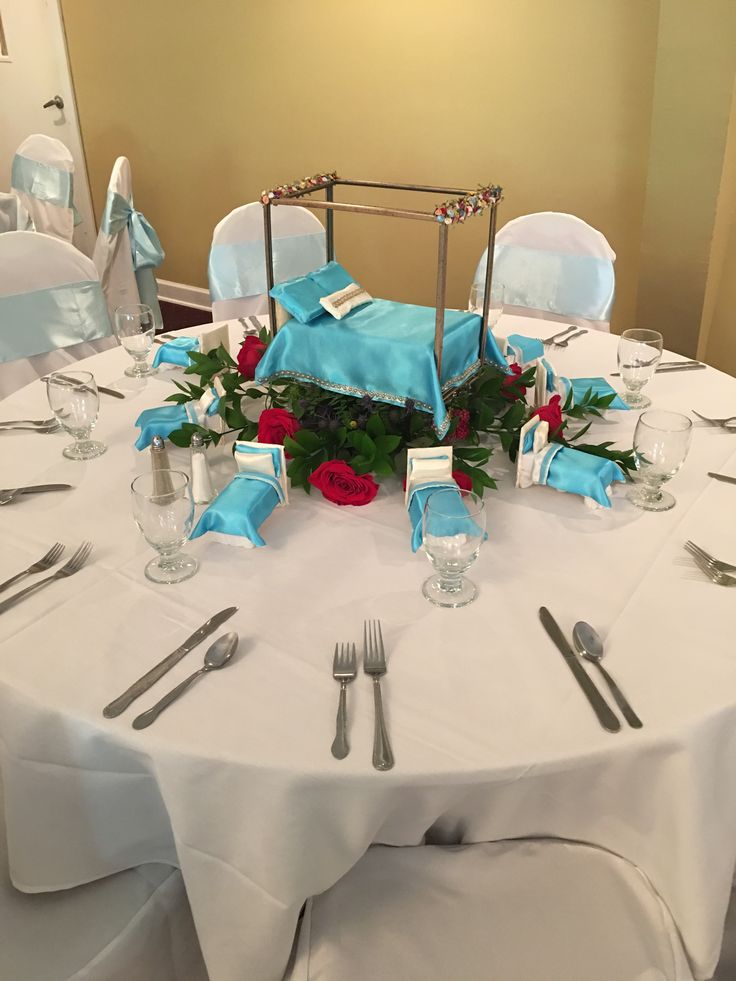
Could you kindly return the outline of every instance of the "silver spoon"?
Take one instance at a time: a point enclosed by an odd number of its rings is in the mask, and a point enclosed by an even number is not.
[[[172,690],[151,708],[135,718],[132,724],[134,729],[142,729],[154,722],[161,712],[179,697],[196,679],[212,670],[217,670],[227,665],[237,648],[239,640],[237,632],[230,632],[220,637],[210,646],[205,655],[204,666],[187,678]]]
[[[603,643],[594,628],[586,622],[580,621],[575,624],[573,631],[573,638],[576,649],[581,656],[595,664],[605,679],[611,692],[627,723],[634,728],[642,728],[643,724],[632,708],[614,680],[601,663],[604,655]]]

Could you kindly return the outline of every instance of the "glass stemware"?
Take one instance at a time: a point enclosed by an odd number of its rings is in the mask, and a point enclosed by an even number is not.
[[[663,337],[659,332],[642,329],[632,329],[622,332],[618,346],[618,365],[625,388],[624,399],[631,408],[646,408],[651,405],[651,399],[641,393],[642,388],[646,385],[654,374],[661,358],[663,347]]]
[[[472,602],[478,595],[478,587],[463,575],[476,559],[485,536],[485,509],[482,500],[470,491],[437,490],[428,497],[423,516],[423,540],[425,550],[437,572],[423,583],[423,595],[435,605],[446,607],[462,607]]]
[[[115,321],[114,328],[115,334],[120,343],[133,359],[133,365],[125,369],[125,375],[129,377],[141,377],[151,374],[154,370],[147,360],[154,342],[155,330],[154,314],[150,307],[144,304],[133,304],[117,307],[115,314]]]
[[[677,503],[671,494],[662,490],[662,484],[678,472],[687,456],[691,441],[692,423],[689,417],[678,413],[660,410],[654,410],[641,414],[634,433],[633,445],[639,480],[636,486],[629,492],[628,499],[638,507],[652,511],[662,511],[671,509]]]
[[[90,434],[96,423],[99,409],[99,396],[94,376],[89,372],[83,371],[66,370],[52,373],[46,377],[47,396],[51,410],[63,429],[74,437],[75,442],[65,447],[62,452],[65,457],[74,460],[85,460],[94,458],[104,453],[107,448],[104,443],[90,439]]]
[[[138,476],[131,485],[133,517],[145,540],[160,554],[147,564],[144,571],[147,578],[156,583],[171,584],[183,581],[194,575],[198,568],[198,563],[195,558],[181,554],[181,549],[189,538],[193,525],[194,509],[188,474],[175,470],[159,470]]]
[[[505,285],[498,282],[493,282],[491,288],[491,298],[489,307],[488,324],[491,330],[496,326],[503,312],[505,296]],[[485,287],[484,283],[474,284],[471,287],[469,303],[469,311],[482,316]]]

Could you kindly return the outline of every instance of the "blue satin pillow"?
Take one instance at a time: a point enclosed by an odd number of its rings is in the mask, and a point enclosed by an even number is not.
[[[270,291],[270,295],[281,303],[290,315],[302,323],[307,324],[325,312],[319,302],[320,298],[327,296],[352,284],[354,280],[339,263],[332,261],[306,275],[278,284]]]

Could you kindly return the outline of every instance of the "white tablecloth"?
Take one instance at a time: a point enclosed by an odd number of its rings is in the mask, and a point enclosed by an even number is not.
[[[161,403],[172,383],[163,373],[120,402],[103,395],[97,435],[110,445],[105,457],[81,464],[61,459],[64,435],[1,434],[0,487],[68,479],[76,491],[25,499],[1,510],[0,580],[38,558],[53,541],[94,541],[94,561],[75,577],[55,584],[0,617],[0,742],[13,881],[27,891],[64,888],[148,861],[181,866],[212,981],[277,981],[285,965],[301,903],[341,878],[372,842],[481,841],[537,834],[583,840],[620,854],[643,869],[673,912],[699,979],[709,977],[717,960],[736,852],[736,664],[731,633],[736,594],[706,582],[681,548],[688,537],[723,555],[736,555],[735,487],[709,480],[707,469],[736,473],[734,436],[697,425],[687,465],[671,484],[678,506],[666,514],[643,513],[629,504],[619,486],[612,511],[590,512],[578,498],[540,487],[517,492],[500,449],[492,461],[501,489],[487,495],[489,539],[472,573],[482,592],[476,604],[458,611],[434,609],[420,594],[427,559],[409,550],[409,526],[398,481],[387,481],[369,507],[341,508],[295,490],[290,508],[277,510],[262,528],[268,547],[250,552],[200,540],[189,547],[202,563],[196,578],[174,587],[155,586],[142,577],[150,553],[130,517],[129,483],[150,461],[133,449],[134,420],[143,407]],[[201,663],[203,644],[119,719],[105,721],[100,710],[214,612],[232,603],[240,609],[225,627],[241,633],[240,656],[226,671],[206,677],[147,730],[134,732],[130,720]],[[338,691],[330,673],[334,642],[360,639],[364,617],[380,617],[390,662],[383,694],[397,766],[385,774],[371,768],[373,709],[371,685],[361,674],[348,691],[352,753],[341,763],[330,756]],[[539,604],[548,605],[568,633],[578,618],[594,623],[606,639],[607,664],[646,723],[642,731],[603,732],[537,618]],[[658,407],[726,414],[736,411],[736,381],[710,370],[657,376],[648,388]],[[560,372],[575,376],[614,371],[616,338],[593,332],[552,356]],[[46,416],[44,386],[38,382],[1,403],[0,418]],[[132,387],[121,375],[128,356],[116,349],[90,360],[99,383]],[[630,443],[637,413],[618,413],[594,427],[591,436]],[[547,336],[560,326],[512,319],[500,329]]]

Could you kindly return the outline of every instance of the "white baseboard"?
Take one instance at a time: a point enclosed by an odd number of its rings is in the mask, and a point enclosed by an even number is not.
[[[193,286],[159,279],[157,282],[159,299],[203,310],[211,310],[211,300],[209,290]]]

